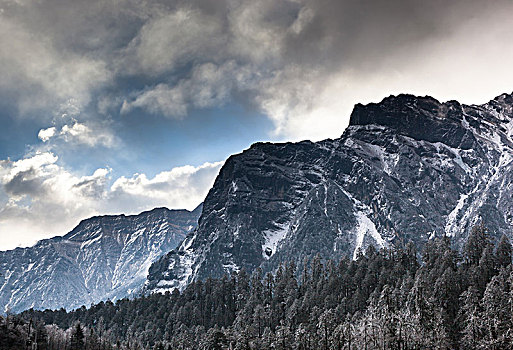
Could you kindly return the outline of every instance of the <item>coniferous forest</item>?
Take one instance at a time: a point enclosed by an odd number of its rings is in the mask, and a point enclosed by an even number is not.
[[[133,300],[124,299],[113,303],[109,301],[71,311],[28,311],[0,319],[0,344],[7,349],[249,349],[509,349],[513,343],[513,278],[511,245],[505,235],[497,242],[492,242],[486,228],[480,224],[473,228],[461,253],[452,247],[448,237],[429,241],[420,253],[411,243],[402,249],[377,251],[371,246],[355,260],[325,261],[319,256],[305,262],[303,271],[297,271],[295,265],[290,263],[283,265],[273,274],[256,270],[250,275],[243,271],[218,279],[209,279],[192,283],[181,294],[176,290],[171,293],[142,296]]]

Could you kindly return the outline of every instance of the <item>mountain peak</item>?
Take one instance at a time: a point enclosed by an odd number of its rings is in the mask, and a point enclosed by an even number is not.
[[[513,103],[513,92],[511,93],[504,93],[496,97],[490,101],[505,102],[511,104]]]
[[[504,116],[508,119],[513,119],[513,94],[504,93],[496,97],[487,103],[482,106],[491,111],[495,114],[500,116]]]
[[[355,106],[350,118],[349,126],[360,126],[375,125],[388,128],[400,135],[406,136],[418,140],[423,140],[431,142],[448,142],[453,146],[459,146],[467,130],[462,123],[463,119],[462,106],[458,101],[450,101],[442,103],[430,96],[420,97],[406,94],[402,94],[397,96],[391,96],[384,99],[378,103],[371,103],[366,105],[358,104]],[[449,142],[447,135],[451,135]]]
[[[384,98],[380,103],[356,104],[350,118],[349,126],[360,125],[368,125],[373,124],[378,125],[395,127],[404,126],[416,121],[422,122],[423,119],[445,119],[449,111],[460,106],[458,102],[452,101],[442,103],[430,96],[420,97],[408,94],[402,94],[395,96],[394,95]]]
[[[201,210],[197,213],[198,208],[201,208],[202,204],[201,204],[193,211],[189,211],[185,209],[169,209],[165,207],[159,207],[136,214],[130,215],[121,214],[117,215],[105,215],[95,216],[81,220],[79,224],[70,232],[64,236],[65,239],[72,240],[81,240],[85,238],[89,239],[91,237],[83,237],[85,231],[94,234],[100,232],[103,234],[108,234],[113,231],[105,228],[123,225],[125,221],[137,218],[143,218],[151,216],[161,216],[177,214],[182,214],[186,216],[200,214]]]

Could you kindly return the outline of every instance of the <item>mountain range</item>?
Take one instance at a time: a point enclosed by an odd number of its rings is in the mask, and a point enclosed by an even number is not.
[[[250,272],[260,267],[264,272],[273,271],[284,261],[294,261],[300,272],[305,262],[318,254],[324,259],[346,256],[355,259],[370,246],[381,248],[403,247],[412,242],[419,248],[436,237],[449,236],[457,249],[462,247],[472,226],[481,221],[489,228],[492,237],[513,233],[513,96],[504,94],[482,105],[465,105],[456,101],[440,102],[433,98],[408,95],[391,96],[378,103],[355,106],[348,126],[340,138],[316,142],[278,143],[257,143],[226,161],[202,205],[193,211],[157,209],[134,216],[103,216],[85,220],[67,235],[41,241],[33,247],[0,252],[0,308],[20,311],[29,308],[74,308],[107,299],[117,299],[140,292],[151,293],[183,289],[192,281],[221,276],[244,269]]]
[[[127,216],[123,215],[93,217],[82,222],[65,236],[42,240],[32,247],[22,248],[0,252],[0,312],[18,312],[29,308],[46,309],[57,309],[63,307],[69,310],[85,305],[109,299],[115,300],[135,294],[141,289],[146,279],[148,268],[161,256],[177,246],[189,232],[195,228],[202,206],[200,205],[193,211],[159,208],[136,215]]]

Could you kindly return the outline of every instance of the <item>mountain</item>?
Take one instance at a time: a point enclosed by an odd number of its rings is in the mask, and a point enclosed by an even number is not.
[[[161,256],[177,246],[181,242],[188,232],[195,228],[201,209],[201,205],[193,211],[159,208],[136,215],[128,216],[122,215],[94,217],[83,221],[65,236],[42,240],[32,247],[0,252],[0,310],[4,312],[10,310],[17,312],[33,307],[38,309],[53,308],[62,308],[71,309],[108,299],[118,299],[139,291],[143,285],[150,265]]]
[[[513,233],[513,96],[504,94],[483,105],[464,105],[454,101],[442,103],[433,98],[408,95],[391,96],[381,102],[355,106],[348,127],[340,138],[317,142],[281,143],[256,143],[243,152],[228,159],[207,196],[197,229],[190,233],[178,248],[164,256],[151,266],[145,288],[150,292],[161,292],[175,288],[182,288],[190,282],[210,276],[217,277],[243,268],[250,271],[258,267],[271,272],[282,261],[293,260],[300,268],[305,258],[311,258],[318,253],[325,258],[337,258],[345,254],[356,259],[358,252],[373,244],[376,248],[402,246],[411,241],[421,248],[428,240],[445,235],[452,237],[455,246],[461,248],[472,225],[482,219],[494,235]]]

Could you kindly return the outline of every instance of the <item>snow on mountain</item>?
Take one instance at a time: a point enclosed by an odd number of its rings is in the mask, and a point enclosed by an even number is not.
[[[299,268],[305,259],[319,253],[325,258],[338,258],[343,255],[356,258],[360,249],[364,250],[370,245],[385,247],[402,246],[412,241],[420,248],[427,240],[446,235],[452,237],[455,245],[461,248],[472,225],[482,219],[495,235],[513,233],[513,97],[505,94],[483,105],[463,105],[455,101],[441,103],[433,98],[407,95],[392,96],[379,103],[355,106],[349,125],[340,138],[317,142],[281,143],[257,143],[242,153],[229,158],[221,170],[205,201],[198,228],[189,235],[178,248],[164,256],[150,267],[145,291],[158,292],[185,287],[190,281],[211,276],[217,277],[243,268],[250,271],[258,267],[270,272],[282,261],[294,260]]]
[[[127,216],[123,215],[94,217],[83,221],[66,236],[42,240],[32,247],[0,252],[0,312],[11,310],[16,312],[31,308],[43,309],[48,308],[54,309],[63,307],[67,310],[109,299],[113,300],[129,296],[139,291],[144,283],[149,267],[164,254],[174,248],[181,242],[188,232],[195,228],[201,210],[201,205],[193,211],[159,208],[136,215]]]

